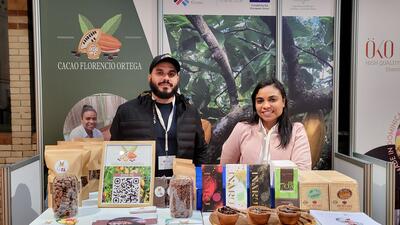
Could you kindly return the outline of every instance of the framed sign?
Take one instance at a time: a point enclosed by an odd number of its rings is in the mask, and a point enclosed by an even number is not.
[[[102,165],[99,188],[98,203],[98,207],[138,207],[151,205],[153,201],[154,180],[155,166],[155,141],[109,141],[104,143],[104,150],[102,158]]]

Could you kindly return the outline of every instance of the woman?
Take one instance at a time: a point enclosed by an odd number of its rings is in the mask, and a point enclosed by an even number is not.
[[[92,106],[88,105],[84,105],[82,109],[81,116],[81,125],[80,125],[72,130],[70,134],[69,139],[72,140],[76,138],[103,138],[102,132],[100,130],[96,129],[97,121],[97,113],[95,109]]]
[[[240,122],[236,125],[231,134],[222,147],[221,164],[237,163],[254,164],[268,164],[270,160],[290,160],[297,164],[298,168],[302,170],[311,169],[311,156],[309,143],[304,126],[300,123],[291,123],[289,119],[286,94],[283,85],[275,78],[258,83],[252,94],[253,116],[248,122]]]

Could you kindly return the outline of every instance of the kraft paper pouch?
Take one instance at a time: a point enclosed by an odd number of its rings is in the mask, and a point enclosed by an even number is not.
[[[89,180],[89,176],[88,163],[90,159],[91,151],[86,149],[84,149],[82,145],[46,145],[45,147],[45,151],[48,150],[52,149],[61,151],[65,151],[76,150],[81,151],[82,157],[82,174],[80,178],[81,183],[80,200],[84,200],[89,198],[89,192],[90,192],[88,184]]]
[[[183,176],[187,176],[191,177],[193,182],[194,187],[194,193],[193,200],[194,198],[193,205],[193,209],[197,208],[196,207],[196,171],[195,166],[192,161],[193,160],[179,158],[175,158],[173,162],[173,173],[175,176],[179,176],[179,175]]]
[[[72,139],[72,142],[102,142],[104,141],[103,138],[76,138]]]
[[[90,159],[88,164],[89,178],[89,185],[88,183],[89,192],[97,192],[99,187],[100,172],[101,168],[101,164],[103,149],[103,144],[96,144],[90,143],[92,144],[86,144],[84,145],[84,149],[90,150],[91,154],[90,155]]]
[[[77,138],[79,139],[75,139],[72,141],[57,141],[57,145],[73,145],[80,144],[78,145],[90,143],[97,144],[103,144],[103,140],[98,138]]]
[[[46,165],[49,170],[48,181],[48,204],[50,208],[52,205],[52,197],[51,190],[53,179],[58,175],[66,174],[73,175],[79,178],[82,176],[82,151],[73,149],[67,149],[67,151],[54,150],[45,150],[45,159]]]

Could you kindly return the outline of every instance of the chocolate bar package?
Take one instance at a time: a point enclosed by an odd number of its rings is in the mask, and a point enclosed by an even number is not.
[[[223,190],[222,179],[223,165],[202,165],[202,211],[211,212],[218,208],[223,206]]]
[[[168,186],[168,181],[166,177],[155,177],[154,182],[154,188],[153,201],[153,205],[159,208],[164,208],[168,206],[167,201],[167,197],[166,199]]]
[[[249,173],[249,198],[250,206],[264,206],[271,207],[270,183],[270,176],[269,165],[249,165],[248,170],[249,170],[248,175]]]
[[[202,210],[202,176],[202,169],[199,165],[195,170],[196,172],[196,200],[197,198],[196,205],[196,209],[200,211]]]
[[[243,164],[226,164],[226,177],[225,181],[226,185],[226,192],[225,196],[226,200],[226,205],[234,208],[241,209],[247,209],[247,165]]]
[[[278,205],[290,204],[295,206],[299,206],[299,201],[298,178],[298,169],[296,168],[290,168],[286,169],[282,168],[276,168],[275,171],[274,179],[275,187],[275,207],[280,206]]]

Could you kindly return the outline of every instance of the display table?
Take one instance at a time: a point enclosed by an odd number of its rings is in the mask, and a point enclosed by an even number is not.
[[[110,219],[118,217],[135,216],[129,213],[130,209],[126,208],[102,208],[100,209],[95,206],[91,207],[85,207],[79,208],[79,212],[77,217],[78,221],[77,225],[91,225],[94,221],[104,219]],[[53,214],[52,209],[48,209],[30,224],[32,225],[61,225],[55,221]],[[167,218],[171,218],[169,214],[169,209],[157,209],[158,224],[164,225]],[[194,211],[193,217],[197,218],[202,217],[203,223],[205,225],[212,225],[209,221],[209,217],[210,213],[202,213],[198,211]],[[180,224],[178,223],[169,223],[172,224]]]
[[[144,213],[142,212],[150,207],[142,209],[143,208],[97,208],[97,192],[95,193],[91,193],[88,200],[83,201],[82,207],[79,207],[78,215],[76,217],[78,221],[76,225],[92,225],[92,223],[98,220],[108,220],[120,217],[132,217],[137,216],[144,219],[149,218],[157,218],[157,224],[164,225],[177,225],[181,224],[202,225],[211,225],[209,218],[211,214],[210,212],[193,211],[193,216],[188,219],[172,219],[170,215],[170,208],[159,208],[153,213]],[[311,210],[311,214],[315,216],[319,215],[319,217],[332,222],[319,223],[322,224],[334,224],[336,217],[341,217],[346,216],[364,222],[363,224],[378,224],[363,213],[339,212],[335,212]],[[31,225],[60,225],[55,219],[51,208],[49,208],[31,223]]]
[[[76,225],[90,225],[94,222],[98,220],[107,220],[119,217],[136,216],[140,217],[153,216],[157,217],[158,224],[162,225],[166,224],[167,220],[171,219],[170,212],[170,208],[158,208],[156,213],[132,214],[133,208],[97,208],[97,193],[90,193],[90,199],[83,201],[82,207],[79,207],[78,214],[76,217],[78,221]],[[45,211],[37,218],[30,225],[60,225],[55,219],[51,207]],[[193,211],[193,215],[190,219],[190,224],[194,225],[198,224],[211,225],[209,221],[210,213],[202,213],[199,211]],[[179,220],[173,220],[168,224],[179,224]],[[187,220],[187,219],[181,221]]]

